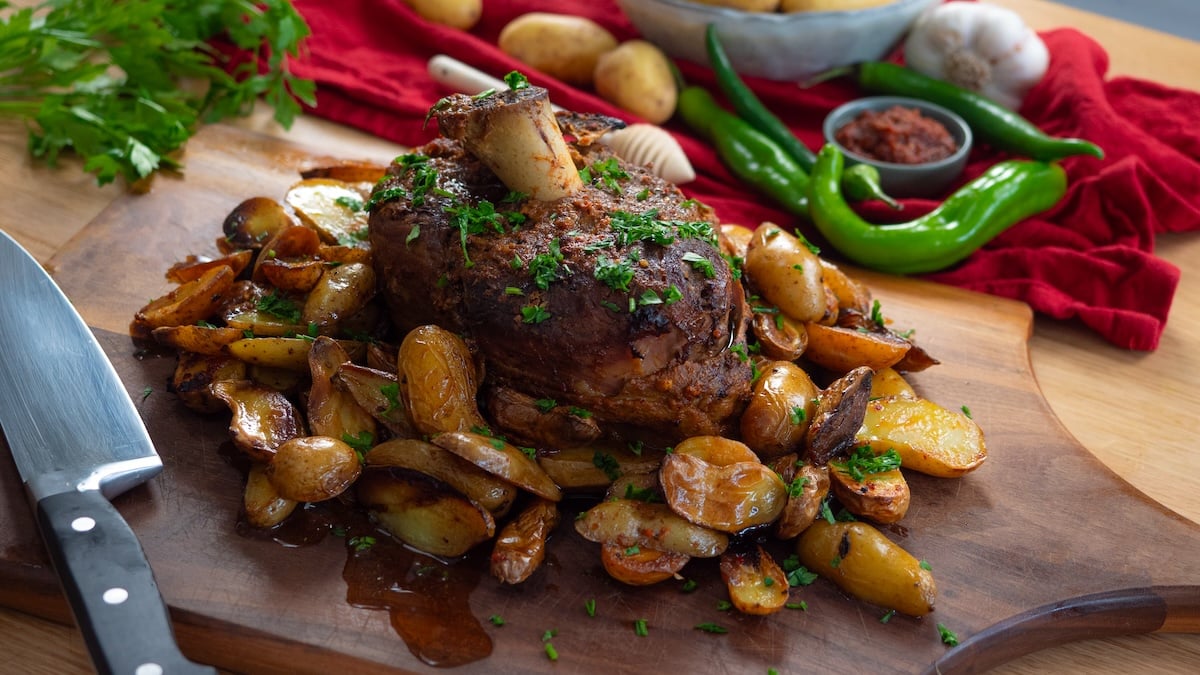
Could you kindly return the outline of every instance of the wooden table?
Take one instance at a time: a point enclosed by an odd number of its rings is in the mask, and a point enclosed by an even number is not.
[[[1157,254],[1184,270],[1169,324],[1158,350],[1149,354],[1115,349],[1079,325],[1038,318],[1031,342],[1031,359],[1043,393],[1066,428],[1113,470],[1162,504],[1200,523],[1200,454],[1191,438],[1200,398],[1190,387],[1200,368],[1200,235],[1160,236]],[[119,194],[119,186],[100,187],[72,161],[54,170],[32,163],[25,151],[24,127],[10,123],[0,125],[0,158],[7,170],[0,177],[0,193],[5,195],[0,225],[45,262]],[[1035,29],[1072,26],[1095,38],[1109,50],[1112,75],[1125,74],[1200,91],[1200,44],[1042,0],[991,0],[1019,12]],[[1194,672],[1200,668],[1200,637],[1192,635],[1152,635],[1079,642],[1030,655],[998,669],[1006,673],[1061,673]],[[90,672],[90,665],[75,629],[0,608],[0,671],[40,675]],[[298,122],[288,136],[317,147],[339,147],[339,154],[374,156],[380,151],[380,141],[312,117]],[[272,134],[282,134],[262,111],[236,125]]]

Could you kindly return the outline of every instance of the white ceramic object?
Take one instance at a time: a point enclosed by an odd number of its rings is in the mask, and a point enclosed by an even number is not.
[[[600,140],[624,160],[647,167],[656,175],[675,184],[681,184],[696,179],[695,171],[682,148],[670,133],[658,126],[639,123],[606,133]],[[447,55],[436,55],[428,61],[428,72],[435,81],[457,92],[472,95],[491,89],[506,89],[506,83]]]
[[[897,0],[890,4],[859,10],[821,12],[757,13],[679,0],[618,0],[618,4],[645,39],[654,43],[671,56],[707,65],[705,34],[707,24],[716,24],[722,45],[738,73],[783,81],[801,81],[834,67],[884,58],[898,45],[911,25],[925,9],[944,0]]]

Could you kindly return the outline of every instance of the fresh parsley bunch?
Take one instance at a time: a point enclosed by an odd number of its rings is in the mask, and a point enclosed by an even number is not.
[[[285,0],[44,0],[35,6],[15,10],[7,0],[0,0],[0,115],[25,119],[30,129],[29,149],[52,166],[63,151],[72,151],[83,158],[85,170],[95,174],[102,185],[121,175],[128,181],[140,180],[162,167],[179,168],[169,155],[183,146],[200,124],[247,113],[260,95],[274,108],[275,119],[287,129],[300,111],[300,102],[315,105],[315,83],[291,75],[288,65],[310,32],[302,16]],[[249,56],[235,67],[226,69],[225,56],[210,43],[222,39]]]

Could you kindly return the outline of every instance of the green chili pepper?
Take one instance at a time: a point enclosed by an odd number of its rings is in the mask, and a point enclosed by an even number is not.
[[[913,97],[938,104],[959,114],[971,128],[974,134],[994,147],[1036,160],[1051,161],[1075,155],[1090,155],[1101,159],[1104,154],[1101,148],[1089,141],[1077,138],[1056,138],[1045,133],[1027,119],[984,96],[891,62],[875,62],[856,64],[833,69],[815,78],[811,83],[849,74],[865,89],[874,93]]]
[[[712,143],[721,159],[735,176],[753,186],[772,198],[790,213],[808,218],[808,175],[786,152],[746,121],[721,107],[705,89],[689,85],[681,91],[678,98],[677,109],[685,123]]]
[[[811,172],[815,159],[814,153],[796,137],[782,120],[769,110],[738,74],[728,57],[720,41],[715,24],[708,24],[706,32],[706,45],[710,65],[714,71],[718,85],[730,102],[737,114],[769,138],[784,151],[789,154],[806,173]],[[878,168],[865,164],[860,164],[848,170],[844,175],[844,188],[847,195],[856,200],[879,199],[893,208],[901,208],[899,204],[882,190]]]
[[[844,161],[842,153],[833,144],[826,144],[819,153],[810,182],[810,213],[816,229],[840,252],[860,265],[893,274],[920,274],[944,269],[964,259],[998,234],[1019,221],[1051,208],[1064,197],[1067,186],[1066,174],[1059,164],[1032,160],[1008,160],[995,164],[977,178],[963,186],[927,215],[904,223],[876,225],[863,220],[846,202],[839,189]]]

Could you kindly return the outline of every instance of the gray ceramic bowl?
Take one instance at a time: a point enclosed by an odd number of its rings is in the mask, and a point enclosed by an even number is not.
[[[770,13],[749,12],[679,0],[618,0],[618,4],[645,39],[657,45],[669,55],[704,65],[708,64],[704,34],[708,24],[717,23],[719,37],[735,68],[743,75],[787,81],[807,79],[832,67],[882,58],[893,50],[920,13],[943,0],[899,0],[877,7],[849,11]]]
[[[847,165],[865,163],[879,168],[882,189],[893,197],[936,197],[950,187],[961,174],[966,164],[973,140],[971,129],[960,116],[941,106],[912,98],[889,96],[859,98],[836,108],[824,120],[823,131],[826,141],[838,146],[845,156]],[[881,161],[848,151],[835,141],[836,131],[852,120],[861,112],[884,110],[897,105],[919,109],[921,114],[943,124],[957,143],[958,148],[954,154],[942,160],[920,164],[906,164]]]

